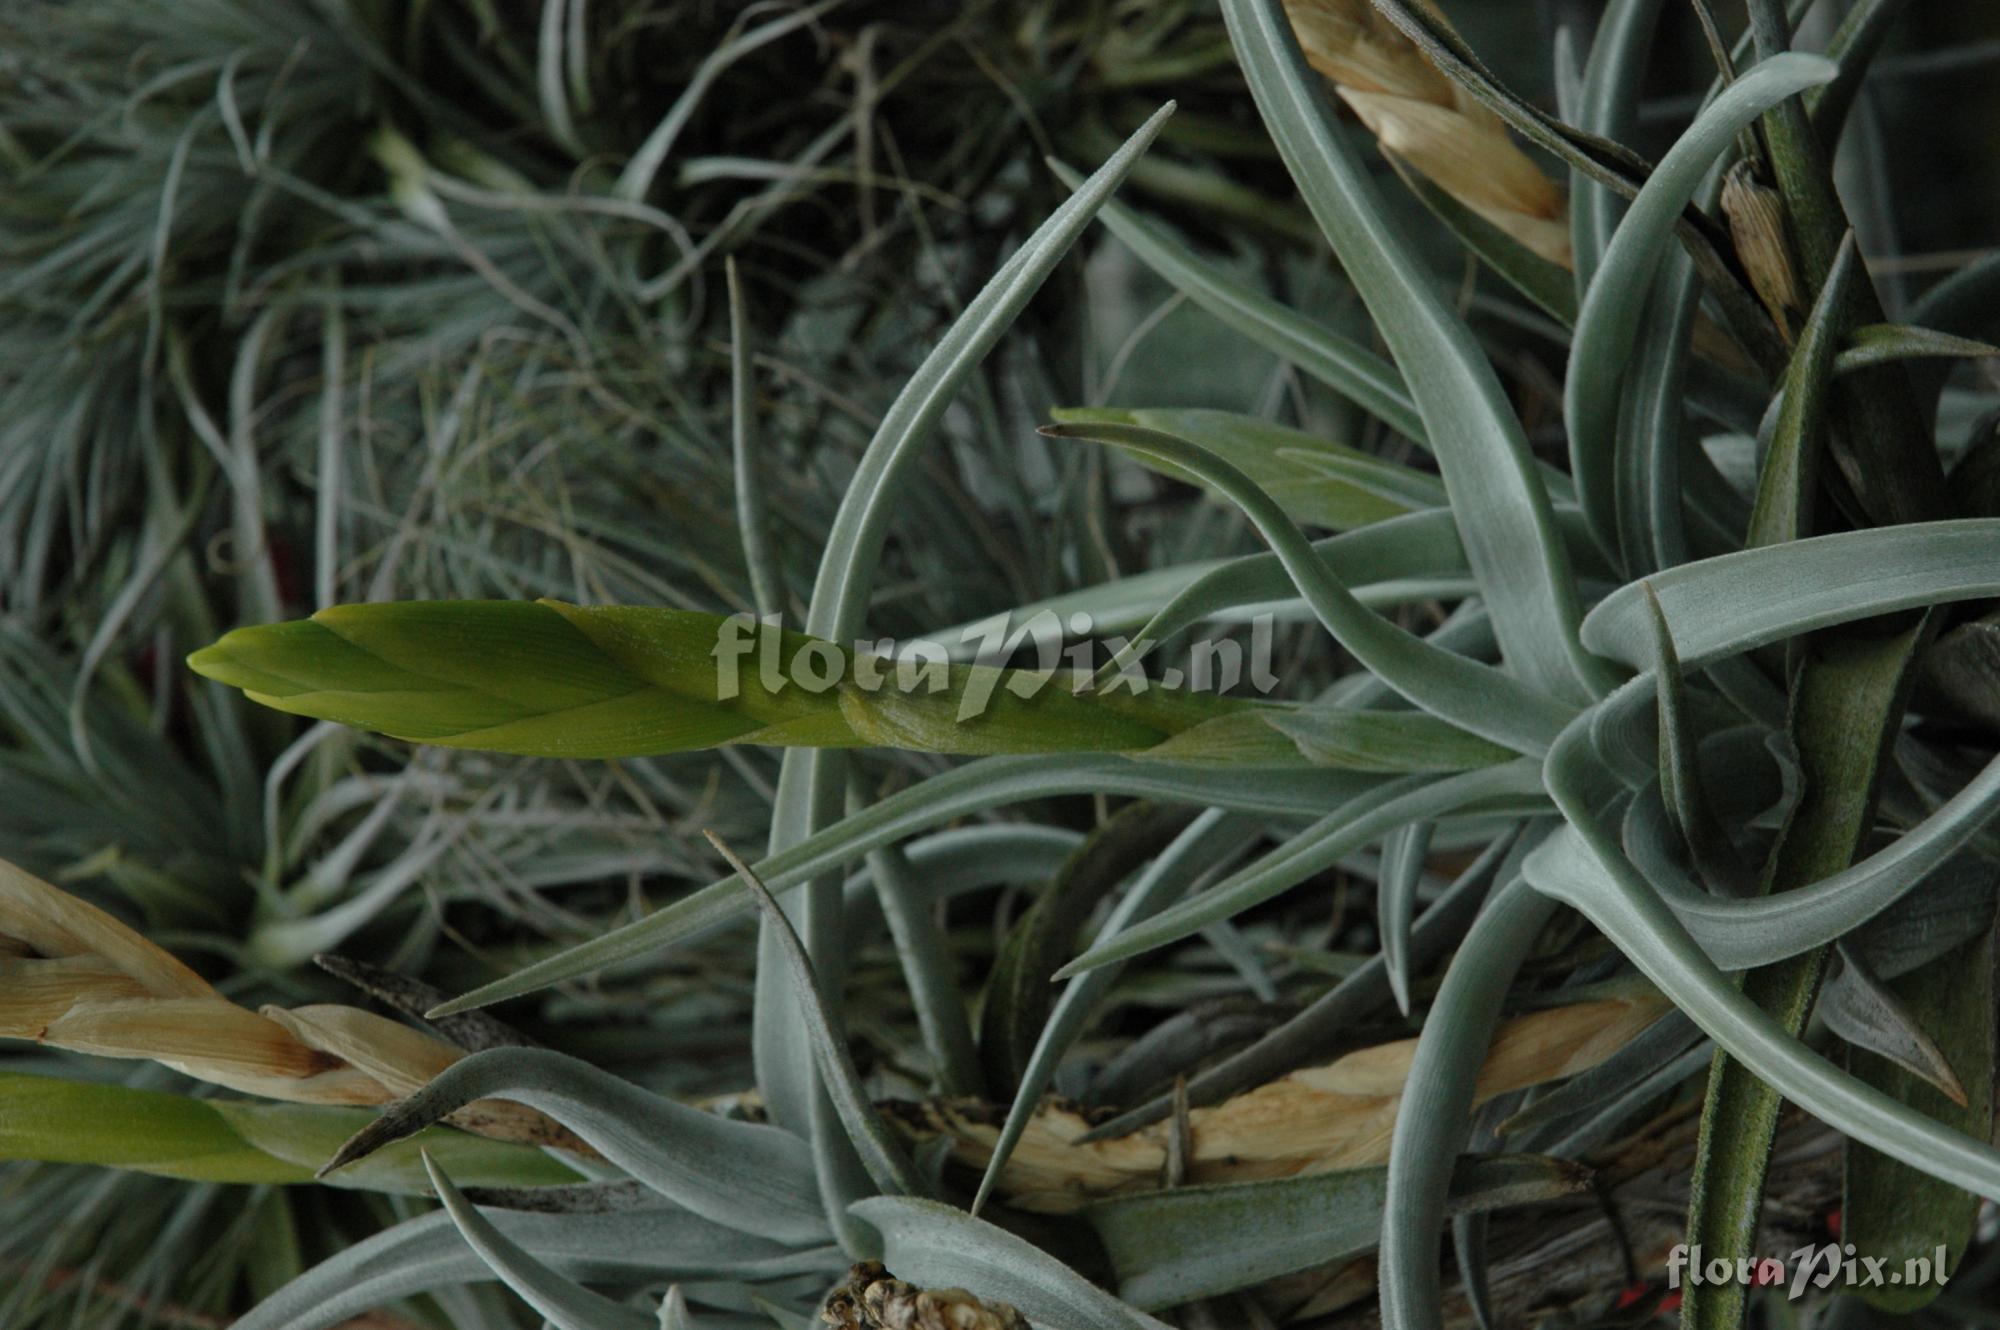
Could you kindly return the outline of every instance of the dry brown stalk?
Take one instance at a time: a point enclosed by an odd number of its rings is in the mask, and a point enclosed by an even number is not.
[[[1385,1158],[1416,1040],[1412,1039],[1361,1049],[1324,1066],[1302,1069],[1214,1106],[1190,1111],[1187,1181],[1197,1184],[1288,1176],[1381,1163]],[[998,1177],[998,1193],[1017,1209],[1052,1213],[1071,1212],[1103,1196],[1157,1188],[1166,1164],[1171,1122],[1111,1140],[1075,1144],[1090,1124],[1075,1108],[1053,1099],[1039,1109]],[[1501,1026],[1477,1082],[1475,1101],[1584,1072],[1623,1046],[1669,1009],[1664,998],[1648,995],[1560,1006],[1515,1017]],[[954,1162],[983,1172],[999,1136],[999,1124],[990,1107],[974,1100],[932,1100],[900,1118],[922,1134],[950,1136]]]

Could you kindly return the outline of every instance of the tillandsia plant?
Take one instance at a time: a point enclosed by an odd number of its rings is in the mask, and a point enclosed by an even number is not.
[[[1691,121],[1656,160],[1631,147],[1659,1],[1611,0],[1587,49],[1558,47],[1555,113],[1513,92],[1431,5],[1409,0],[1222,0],[1228,42],[1270,139],[1387,354],[1266,297],[1114,195],[1170,121],[1165,107],[1088,178],[1051,162],[1073,194],[993,273],[883,415],[831,519],[799,633],[782,629],[792,584],[766,524],[748,320],[735,311],[735,481],[749,614],[550,601],[372,601],[237,629],[190,657],[194,670],[271,708],[422,744],[564,759],[627,759],[737,745],[783,747],[764,853],[749,862],[716,838],[713,884],[440,1003],[400,1003],[445,1036],[470,1011],[708,947],[753,948],[752,1093],[701,1107],[648,1091],[571,1054],[510,1040],[460,1057],[356,1131],[323,1165],[336,1180],[423,1131],[440,1210],[416,1215],[277,1287],[238,1327],[329,1327],[381,1305],[497,1278],[560,1327],[796,1325],[1116,1328],[1203,1324],[1635,1322],[1677,1303],[1683,1324],[1718,1328],[1778,1314],[1972,1316],[1999,1273],[1980,1206],[1997,1199],[1993,815],[2000,810],[1991,604],[2000,597],[2000,513],[1989,388],[1947,388],[1946,368],[1996,354],[1980,334],[2000,270],[1981,262],[1888,309],[1834,183],[1833,153],[1898,4],[1856,5],[1820,54],[1800,51],[1779,0],[1752,0],[1736,41],[1699,5],[1716,72]],[[1352,437],[1171,404],[1060,406],[1043,432],[1056,458],[1101,446],[1130,493],[1205,494],[1173,514],[1239,513],[1264,551],[1149,568],[978,621],[1000,648],[969,653],[955,624],[923,643],[869,639],[883,557],[932,435],[1002,333],[1095,220],[1179,294],[1344,403]],[[145,1006],[179,970],[23,928],[0,954],[41,987],[17,1033],[55,1040],[99,1002]],[[1484,266],[1488,306],[1548,345],[1562,373],[1546,451],[1470,319],[1414,240],[1413,202]],[[438,1124],[493,1103],[561,1130],[562,1170],[486,1192]],[[1204,636],[1171,668],[1168,643],[1266,613],[1312,624],[1313,669],[1264,669],[1271,633],[1252,629],[1249,698],[1198,687],[1243,644]],[[1765,1261],[1835,1236],[1844,1247],[1820,1304],[1763,1306]],[[982,814],[1076,795],[1099,800],[1089,837]],[[885,935],[909,1002],[893,1021],[853,1000]],[[1028,909],[965,929],[970,890],[1039,880]],[[976,1009],[958,964],[999,931]],[[1037,623],[1111,650],[1044,656]],[[1336,920],[1299,927],[1298,899],[1332,886]],[[1343,103],[1404,179],[1385,192]],[[1181,1009],[1132,1035],[1148,983]],[[398,1091],[356,1041],[328,1055]],[[1360,881],[1374,900],[1357,938],[1346,895]]]

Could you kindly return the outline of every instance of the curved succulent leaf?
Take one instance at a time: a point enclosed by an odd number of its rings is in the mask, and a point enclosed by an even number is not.
[[[797,1245],[822,1241],[827,1237],[809,1152],[803,1141],[773,1126],[732,1121],[662,1098],[578,1060],[549,1050],[508,1048],[471,1055],[448,1068],[420,1092],[396,1104],[344,1144],[322,1171],[332,1173],[476,1100],[499,1096],[535,1107],[569,1127],[606,1158],[669,1199],[714,1222]]]
[[[1725,897],[1705,891],[1672,868],[1669,854],[1658,843],[1658,793],[1644,792],[1626,823],[1645,876],[1714,963],[1727,971],[1770,964],[1836,940],[1874,919],[1939,874],[2000,812],[2000,758],[1996,758],[1959,792],[1884,849],[1808,886],[1754,897]]]
[[[1910,608],[2000,595],[2000,519],[1977,518],[1912,523],[1828,535],[1715,557],[1664,570],[1648,579],[1670,624],[1683,667],[1700,668],[1719,659],[1817,629]],[[1592,609],[1582,628],[1589,649],[1639,668],[1647,664],[1651,645],[1641,587],[1635,584],[1620,588]]]
[[[423,1161],[443,1208],[464,1240],[496,1276],[559,1330],[656,1330],[656,1317],[592,1292],[539,1261],[479,1212],[426,1152]]]
[[[1572,474],[1586,515],[1606,550],[1617,550],[1614,469],[1617,416],[1626,365],[1631,356],[1656,271],[1671,242],[1676,223],[1715,160],[1730,148],[1738,132],[1774,103],[1832,78],[1836,67],[1819,57],[1786,53],[1762,63],[1733,82],[1676,142],[1647,180],[1611,239],[1580,308],[1565,387],[1564,413],[1569,435]]]
[[[1418,706],[1476,735],[1521,752],[1540,754],[1572,709],[1495,668],[1448,653],[1385,620],[1362,606],[1274,501],[1232,465],[1184,439],[1155,430],[1106,422],[1082,426],[1058,426],[1043,430],[1050,435],[1103,440],[1130,451],[1147,453],[1199,476],[1245,511],[1326,629],[1363,664]]]
[[[1651,980],[1726,1053],[1783,1096],[1844,1133],[1919,1170],[1991,1198],[2000,1198],[2000,1151],[1941,1125],[1826,1063],[1742,994],[1714,965],[1668,907],[1628,863],[1590,805],[1605,781],[1587,756],[1586,726],[1579,725],[1550,752],[1548,783],[1569,821],[1526,860],[1527,881],[1539,891],[1581,910]]]
[[[1442,1237],[1454,1164],[1469,1135],[1477,1079],[1501,1016],[1504,994],[1555,906],[1517,877],[1492,895],[1455,957],[1417,1041],[1397,1113],[1386,1172],[1379,1272],[1384,1330],[1423,1330],[1443,1324],[1438,1298]]]
[[[944,1204],[912,1198],[884,1197],[858,1202],[852,1211],[882,1233],[885,1264],[904,1280],[921,1285],[965,1288],[983,1300],[998,1300],[1014,1306],[1033,1322],[1057,1330],[1167,1330],[1163,1323],[1123,1303],[1044,1251],[1012,1233]]]
[[[666,1279],[765,1281],[804,1275],[830,1280],[844,1267],[845,1257],[832,1246],[793,1251],[779,1243],[718,1225],[673,1207],[608,1214],[547,1214],[501,1210],[487,1211],[488,1220],[506,1237],[555,1272],[575,1281],[626,1285]],[[402,1298],[495,1278],[494,1273],[465,1242],[448,1213],[435,1211],[388,1228],[346,1249],[287,1283],[234,1323],[235,1330],[326,1330]]]
[[[1290,172],[1389,346],[1420,414],[1447,488],[1473,570],[1489,603],[1504,657],[1524,681],[1553,700],[1578,703],[1608,688],[1608,675],[1577,644],[1579,605],[1567,553],[1555,528],[1548,496],[1519,420],[1471,331],[1452,312],[1390,219],[1373,182],[1332,118],[1293,38],[1289,21],[1277,0],[1225,0],[1223,12],[1254,98]]]

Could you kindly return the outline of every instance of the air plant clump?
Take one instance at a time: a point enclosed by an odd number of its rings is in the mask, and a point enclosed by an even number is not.
[[[326,964],[402,1019],[317,1003],[243,1007],[135,929],[18,869],[0,877],[0,1034],[170,1066],[231,1092],[214,1098],[30,1076],[73,1120],[0,1134],[16,1158],[113,1163],[196,1180],[436,1195],[260,1277],[235,1330],[317,1330],[381,1312],[452,1324],[1122,1330],[1184,1325],[1847,1324],[1895,1315],[1974,1324],[1997,1278],[1995,863],[2000,780],[1990,625],[2000,579],[1990,312],[2000,269],[1977,260],[1911,300],[1833,165],[1897,6],[1862,4],[1832,33],[1797,32],[1776,0],[1751,0],[1741,34],[1697,14],[1708,65],[1663,144],[1640,143],[1664,6],[1621,0],[1556,45],[1554,108],[1526,98],[1426,0],[1223,0],[1216,44],[1242,78],[1242,123],[1158,110],[1106,152],[1093,134],[1047,144],[1061,197],[936,332],[815,507],[770,503],[773,360],[735,267],[724,308],[727,445],[690,449],[740,503],[674,582],[607,560],[608,577],[459,576],[479,525],[385,528],[397,558],[437,562],[421,596],[334,576],[308,617],[245,570],[229,621],[186,648],[203,717],[274,735],[270,789],[313,762],[320,802],[370,779],[435,791],[411,838],[441,855],[470,831],[441,824],[512,758],[570,768],[591,799],[509,803],[480,835],[614,805],[652,810],[629,892],[555,905],[518,880],[513,901],[547,930],[498,929],[477,893],[446,892],[420,913],[392,874],[350,897],[309,877],[267,909],[249,950],[270,985],[328,942],[384,940],[370,908],[422,930],[423,944]],[[1243,199],[1221,169],[1252,133],[1275,156],[1340,271],[1350,322],[1293,307],[1175,226],[1188,199]],[[1107,369],[1009,434],[1021,398],[1065,392],[1002,338],[1102,220],[1110,254],[1165,292]],[[1054,555],[995,600],[950,599],[916,553],[939,490],[974,539]],[[469,191],[518,187],[384,134],[391,207],[456,252]],[[548,327],[528,360],[497,351],[508,384],[597,362],[589,330],[556,306],[562,263],[521,250],[495,290]],[[1261,399],[1191,402],[1174,372],[1131,372],[1151,335],[1280,369]],[[950,652],[1000,609],[1116,645],[1102,670]],[[1164,670],[1264,615],[1287,624],[1269,685],[1226,697]],[[1926,1268],[1923,1280],[1813,1288],[1724,1276],[1833,1240],[1863,1268]],[[580,107],[563,36],[584,8],[545,6],[537,69],[544,110]],[[1216,69],[1197,42],[1142,63],[1147,88]],[[942,644],[934,671],[897,672],[885,628]],[[150,1123],[144,1152],[95,1145],[114,1113]],[[470,460],[425,471],[423,500],[483,475]],[[637,360],[585,394],[643,400]],[[264,527],[227,470],[239,545]],[[1047,14],[1013,34],[1027,50],[1065,40]],[[375,813],[305,815],[364,839]],[[766,660],[738,630],[774,618]],[[407,744],[469,764],[425,771]],[[1028,474],[1070,478],[1038,504]],[[655,470],[670,518],[686,497]]]

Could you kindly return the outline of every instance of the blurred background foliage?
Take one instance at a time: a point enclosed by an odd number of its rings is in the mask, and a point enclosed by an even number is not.
[[[746,609],[751,599],[732,507],[726,255],[741,267],[756,355],[755,427],[774,535],[795,617],[844,482],[880,411],[961,303],[1063,193],[1044,158],[1091,166],[1166,98],[1182,105],[1125,196],[1243,277],[1352,336],[1369,330],[1260,131],[1216,15],[1200,0],[780,0],[744,5],[708,0],[5,0],[0,5],[0,855],[115,909],[249,1003],[350,997],[308,964],[315,952],[349,950],[455,991],[635,915],[716,873],[699,828],[751,845],[763,834],[777,761],[761,750],[585,765],[417,750],[267,712],[183,670],[181,656],[237,623],[293,617],[338,600],[495,596]],[[1196,495],[1034,435],[1052,404],[1128,401],[1244,410],[1359,443],[1360,416],[1176,296],[1100,230],[1037,301],[953,412],[897,525],[870,623],[887,635],[931,631],[1141,568],[1257,548],[1238,517]],[[405,1203],[301,1189],[252,1193],[53,1165],[0,1164],[0,1325],[206,1325]],[[1884,291],[1906,301],[1992,236],[2000,184],[2000,8],[1913,3],[1871,81],[1841,169]],[[739,935],[509,1014],[570,1051],[677,1094],[720,1095],[745,1085],[750,949]],[[1592,0],[1445,5],[1473,45],[1521,91],[1550,105],[1546,55],[1559,29],[1593,22]],[[1540,441],[1558,442],[1557,354],[1466,271],[1462,290]],[[1670,7],[1639,149],[1656,152],[1684,124],[1711,66],[1691,11]],[[1159,1014],[1244,989],[1224,958],[1198,952],[1128,974],[1120,999]],[[858,1039],[910,1023],[893,955],[855,965],[849,1015]],[[1292,903],[1255,920],[1256,942],[1366,951],[1371,939]],[[958,955],[989,956],[1010,905],[953,912]],[[520,1313],[475,1291],[439,1300],[462,1324],[516,1324]],[[862,767],[872,786],[893,789],[937,759],[875,752]],[[1278,945],[1270,973],[1294,997],[1328,980]],[[62,1074],[167,1084],[168,1074],[64,1058]],[[1035,816],[1086,830],[1102,811],[1082,798]],[[7,1049],[0,1066],[40,1070],[55,1057]],[[1413,232],[1436,225],[1400,191]]]

